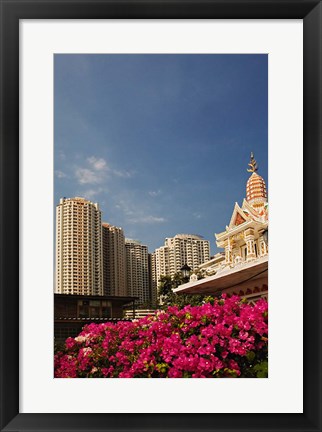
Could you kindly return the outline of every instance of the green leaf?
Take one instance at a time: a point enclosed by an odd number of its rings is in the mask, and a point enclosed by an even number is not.
[[[252,362],[255,358],[255,353],[253,351],[249,351],[246,356],[249,362]]]
[[[259,378],[267,378],[268,376],[268,362],[266,361],[262,361],[264,362],[259,363],[254,366],[254,370],[256,373],[256,377]]]

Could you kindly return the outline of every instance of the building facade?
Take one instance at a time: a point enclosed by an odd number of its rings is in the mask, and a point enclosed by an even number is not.
[[[261,257],[267,256],[268,252],[268,246],[264,236],[268,229],[268,207],[266,185],[264,179],[257,173],[258,167],[253,155],[251,154],[250,168],[247,171],[252,173],[246,184],[246,198],[243,202],[241,208],[236,202],[229,225],[223,233],[215,234],[217,246],[225,250],[225,261],[224,266],[230,266],[244,262],[249,262]]]
[[[124,309],[126,306],[127,312],[127,319],[132,319],[135,315],[134,303],[136,299],[131,297],[111,296],[93,296],[54,294],[54,334],[56,342],[63,342],[69,337],[76,337],[80,332],[85,324],[96,323],[113,322],[124,319]]]
[[[103,279],[104,295],[120,296],[124,296],[127,294],[126,279],[126,262],[125,239],[124,233],[122,228],[111,225],[107,223],[102,223],[102,230],[103,252]]]
[[[102,236],[101,213],[98,204],[79,197],[73,198],[62,198],[56,208],[56,277],[55,292],[61,294],[92,295],[103,295],[102,258]]]
[[[156,307],[158,303],[157,290],[156,268],[155,254],[156,253],[149,253],[148,256],[148,264],[149,276],[150,296],[150,306],[152,307]]]
[[[186,264],[194,271],[203,263],[209,260],[210,256],[210,246],[209,241],[204,239],[200,236],[191,234],[178,234],[172,238],[165,238],[165,245],[155,250],[156,280],[157,284],[162,275],[167,275],[172,276],[180,271],[182,267]]]
[[[148,266],[148,249],[146,245],[142,245],[139,241],[129,239],[125,239],[126,261],[126,273],[127,295],[137,297],[139,298],[137,304],[140,305],[147,305],[150,301],[149,279]]]

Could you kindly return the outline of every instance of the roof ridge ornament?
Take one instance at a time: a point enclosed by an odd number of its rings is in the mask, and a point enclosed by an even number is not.
[[[258,166],[253,154],[253,152],[251,152],[251,157],[250,155],[251,159],[249,164],[248,162],[249,169],[247,169],[247,172],[251,172],[253,173],[257,171],[258,170]]]

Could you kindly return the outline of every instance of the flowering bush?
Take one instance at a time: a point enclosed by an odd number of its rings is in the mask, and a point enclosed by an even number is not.
[[[160,311],[154,316],[149,316],[133,322],[126,322],[95,324],[86,325],[81,333],[75,338],[67,338],[64,350],[55,354],[55,377],[66,378],[86,377],[91,378],[113,377],[124,378],[189,378],[252,377],[267,377],[267,371],[268,319],[267,314],[268,306],[266,301],[261,299],[254,305],[246,304],[237,295],[227,298],[224,294],[221,299],[215,299],[200,306],[186,306],[181,309],[172,305],[165,311]]]

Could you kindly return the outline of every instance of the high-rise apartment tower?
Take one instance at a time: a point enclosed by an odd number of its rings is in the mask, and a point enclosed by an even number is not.
[[[97,203],[93,203],[83,198],[77,197],[73,198],[62,198],[56,208],[56,283],[55,292],[63,294],[98,295],[103,295],[102,258],[102,235],[101,212]]]
[[[178,234],[172,238],[165,238],[165,245],[155,250],[156,283],[158,283],[160,276],[165,275],[173,276],[175,273],[180,272],[181,268],[186,264],[193,270],[197,269],[199,265],[209,260],[210,256],[210,243],[199,235],[187,234]]]
[[[121,296],[127,296],[126,281],[126,264],[125,241],[124,233],[122,228],[111,225],[107,223],[102,223],[103,245],[103,275],[104,295]]]
[[[150,296],[150,306],[155,307],[158,303],[157,292],[156,271],[155,253],[149,253],[148,256],[149,279],[149,284],[150,290],[149,288]]]
[[[147,304],[150,300],[149,287],[148,260],[148,249],[146,245],[143,245],[139,242],[135,240],[125,239],[126,258],[127,280],[127,294],[130,296],[135,296],[139,297],[138,304],[141,305]]]

